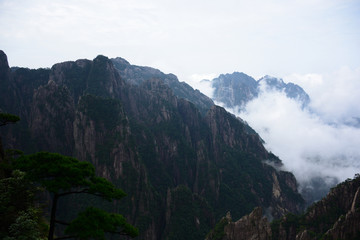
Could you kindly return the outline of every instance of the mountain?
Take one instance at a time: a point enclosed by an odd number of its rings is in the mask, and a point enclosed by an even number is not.
[[[278,220],[273,221],[271,225],[263,215],[261,208],[257,208],[250,214],[243,217],[237,221],[233,223],[230,213],[223,217],[212,231],[207,236],[206,240],[213,240],[217,239],[226,240],[258,239],[267,240],[275,239],[280,240],[315,240],[320,239],[335,240],[339,239],[354,240],[360,238],[360,175],[356,175],[354,179],[349,179],[333,188],[331,190],[326,197],[310,206],[304,214],[300,215],[289,214]]]
[[[232,74],[221,74],[219,77],[212,80],[212,86],[214,89],[213,97],[214,101],[224,103],[226,107],[231,108],[237,106],[243,106],[249,101],[258,96],[258,82],[251,77],[243,73],[235,72]]]
[[[122,58],[118,57],[111,60],[114,66],[118,71],[120,75],[126,82],[131,83],[136,85],[140,85],[146,81],[153,78],[160,79],[164,83],[171,88],[175,96],[185,99],[191,102],[204,114],[214,105],[213,101],[208,97],[203,94],[198,90],[195,90],[187,84],[183,82],[179,82],[176,76],[172,74],[165,74],[159,70],[149,67],[140,66],[132,65],[127,61]]]
[[[308,105],[310,101],[308,94],[299,86],[295,84],[291,83],[284,83],[282,79],[276,78],[270,76],[266,76],[261,78],[257,81],[253,78],[243,73],[235,72],[231,74],[222,74],[218,77],[213,79],[211,82],[214,89],[213,98],[214,101],[224,104],[225,107],[229,108],[240,107],[240,109],[244,108],[246,104],[253,99],[258,97],[262,90],[262,86],[264,86],[266,90],[278,91],[279,92],[284,92],[288,98],[294,99],[300,102],[302,105],[304,107]]]
[[[1,128],[4,147],[20,149],[27,153],[42,151],[56,152],[90,162],[95,166],[97,174],[109,180],[129,195],[114,205],[89,198],[69,198],[59,202],[59,218],[66,219],[76,214],[66,209],[81,209],[88,203],[100,205],[106,209],[122,213],[131,223],[139,228],[140,232],[138,239],[204,239],[206,234],[227,211],[231,211],[235,219],[250,213],[256,205],[267,209],[270,215],[278,218],[289,212],[300,212],[304,201],[297,191],[297,181],[291,173],[277,170],[272,166],[281,166],[280,159],[265,149],[258,134],[240,119],[221,108],[212,104],[210,100],[184,83],[180,83],[174,75],[163,74],[159,70],[131,65],[123,59],[110,59],[101,55],[92,60],[83,59],[55,64],[49,69],[9,68],[6,54],[0,50],[0,110],[18,115],[22,121],[10,128]]]

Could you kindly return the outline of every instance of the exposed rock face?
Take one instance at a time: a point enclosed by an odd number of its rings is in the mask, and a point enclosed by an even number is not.
[[[6,74],[9,70],[9,66],[6,54],[1,50],[0,51],[0,72],[4,74],[4,73]]]
[[[225,236],[221,239],[226,240],[271,240],[271,231],[270,224],[264,216],[263,218],[262,209],[259,207],[252,212],[248,215],[243,217],[235,222],[231,222],[225,226],[224,230]]]
[[[281,220],[278,230],[272,233],[280,237],[277,239],[289,239],[304,240],[327,239],[331,240],[344,239],[359,239],[360,235],[360,201],[359,197],[360,189],[360,176],[356,176],[356,178],[352,180],[348,180],[332,189],[328,195],[320,201],[310,206],[304,215],[298,217],[290,216]]]
[[[310,101],[310,98],[306,92],[299,86],[293,83],[284,83],[282,79],[277,78],[269,76],[265,76],[257,81],[259,85],[264,84],[265,84],[265,87],[269,89],[279,91],[279,92],[283,91],[285,92],[287,97],[298,101],[303,104],[301,105],[304,107],[308,105]]]
[[[325,198],[309,207],[304,215],[298,216],[292,214],[288,214],[281,219],[273,221],[270,229],[270,223],[263,216],[261,208],[257,208],[250,214],[233,223],[229,214],[220,220],[213,230],[207,235],[206,240],[265,239],[290,240],[315,240],[320,239],[333,240],[344,239],[351,240],[360,239],[360,175],[358,175],[352,180],[348,180],[334,188],[331,191]]]
[[[237,106],[242,107],[249,101],[258,96],[258,84],[255,79],[243,73],[235,72],[232,74],[221,74],[219,77],[212,80],[212,85],[214,89],[213,98],[215,101],[224,103],[226,107],[231,108]]]
[[[19,115],[21,120],[17,128],[3,132],[5,147],[21,149],[28,153],[39,151],[52,151],[76,157],[80,160],[93,163],[98,174],[110,180],[129,195],[114,205],[99,203],[124,214],[141,232],[139,239],[170,239],[175,238],[202,239],[217,220],[230,210],[235,218],[239,218],[251,212],[257,205],[269,210],[269,214],[277,217],[284,213],[301,209],[303,201],[296,189],[296,182],[292,174],[277,171],[263,161],[281,163],[277,157],[266,151],[259,136],[244,122],[217,106],[208,105],[213,102],[204,99],[194,103],[188,100],[197,98],[199,93],[181,83],[172,75],[164,75],[160,71],[149,68],[132,66],[123,61],[120,65],[113,66],[115,61],[100,55],[93,60],[81,60],[56,64],[50,69],[33,70],[18,68],[11,71],[6,67],[7,77],[1,80],[0,89],[4,94],[0,101],[0,108],[7,112]],[[68,199],[60,204],[60,218],[66,218],[73,214],[66,211],[68,204],[75,204],[79,209],[87,203],[88,199]],[[185,97],[180,97],[182,91]]]

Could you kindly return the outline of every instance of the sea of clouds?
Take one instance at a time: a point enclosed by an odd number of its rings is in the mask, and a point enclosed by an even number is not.
[[[306,197],[308,201],[315,201],[322,197],[331,187],[348,178],[353,178],[355,174],[360,173],[360,68],[354,70],[347,68],[343,68],[333,73],[325,75],[315,74],[300,75],[296,74],[285,77],[283,81],[297,83],[309,94],[311,101],[307,108],[302,108],[300,103],[293,99],[287,98],[285,93],[272,90],[263,85],[259,97],[249,102],[241,112],[238,108],[226,109],[240,117],[259,133],[261,137],[265,142],[265,147],[279,157],[284,162],[284,169],[293,172],[299,183],[300,190]],[[212,91],[210,81],[203,81],[192,86],[202,89],[204,93],[211,97]]]

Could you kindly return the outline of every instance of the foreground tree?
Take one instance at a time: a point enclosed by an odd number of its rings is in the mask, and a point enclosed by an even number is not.
[[[25,173],[15,169],[8,177],[0,179],[0,239],[13,240],[17,239],[28,240],[34,240],[45,239],[47,226],[42,216],[42,210],[34,205],[35,195],[38,191],[37,188],[27,180],[25,178]]]
[[[0,115],[0,126],[3,126],[9,124],[13,124],[20,120],[21,119],[17,116],[12,114],[6,113],[1,112]]]
[[[126,221],[122,215],[113,213],[110,214],[102,210],[92,207],[87,209],[83,212],[79,213],[78,217],[70,223],[64,223],[57,220],[56,217],[57,205],[59,198],[72,194],[87,194],[94,195],[109,201],[120,199],[126,195],[122,190],[117,188],[111,183],[105,179],[95,175],[95,170],[92,164],[88,162],[81,162],[75,158],[64,156],[56,153],[41,152],[34,154],[22,156],[14,161],[14,166],[22,171],[26,172],[26,178],[39,184],[52,194],[52,199],[50,221],[50,227],[48,237],[49,240],[54,240],[55,223],[59,223],[68,225],[65,232],[70,235],[57,238],[60,239],[72,238],[87,239],[105,239],[105,233],[118,234],[133,237],[138,236],[138,230]]]
[[[38,190],[34,185],[25,178],[25,173],[18,170],[13,170],[11,164],[14,158],[15,158],[23,153],[19,150],[9,149],[4,151],[0,136],[0,217],[0,239],[11,240],[21,239],[22,240],[34,240],[45,239],[47,226],[42,217],[42,210],[34,204],[36,194]],[[0,112],[0,127],[18,122],[20,119],[18,116],[6,113]]]

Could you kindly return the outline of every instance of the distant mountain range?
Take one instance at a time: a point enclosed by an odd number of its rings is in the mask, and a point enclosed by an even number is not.
[[[212,98],[215,102],[221,103],[227,108],[231,108],[238,107],[242,110],[248,102],[258,97],[262,90],[262,86],[267,90],[277,91],[280,92],[284,92],[288,98],[294,99],[301,103],[302,107],[306,107],[310,103],[310,98],[308,94],[299,86],[293,83],[284,83],[282,79],[269,76],[265,76],[256,81],[255,79],[241,72],[235,72],[231,74],[222,74],[218,77],[210,81],[211,84],[214,90]]]

